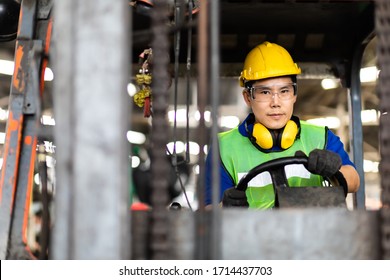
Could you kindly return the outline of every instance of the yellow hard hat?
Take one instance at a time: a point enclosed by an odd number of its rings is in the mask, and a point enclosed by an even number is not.
[[[290,75],[296,75],[301,73],[301,70],[292,58],[286,49],[274,43],[271,43],[266,41],[252,49],[247,55],[244,63],[244,67],[239,79],[241,88],[244,84],[249,81],[257,80],[274,77]]]

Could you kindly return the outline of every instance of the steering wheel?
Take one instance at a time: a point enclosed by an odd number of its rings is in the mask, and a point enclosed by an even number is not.
[[[245,191],[250,181],[259,174],[265,172],[269,172],[271,177],[275,193],[275,207],[304,206],[345,206],[345,199],[348,193],[348,189],[346,181],[340,170],[335,174],[333,178],[326,178],[330,183],[330,179],[335,179],[339,185],[338,187],[333,184],[329,187],[318,186],[300,187],[290,187],[286,175],[284,167],[287,165],[298,164],[302,164],[307,168],[309,158],[302,156],[296,157],[288,157],[275,159],[261,164],[250,170],[239,182],[236,187],[238,190]]]

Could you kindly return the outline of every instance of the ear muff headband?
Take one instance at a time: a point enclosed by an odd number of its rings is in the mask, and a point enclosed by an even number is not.
[[[299,119],[297,117],[293,116],[287,123],[285,127],[280,131],[278,136],[274,133],[267,129],[263,124],[257,123],[254,125],[252,134],[250,137],[252,142],[253,142],[261,149],[268,150],[276,146],[277,146],[284,150],[292,146],[295,140],[295,139],[299,137],[300,129]]]

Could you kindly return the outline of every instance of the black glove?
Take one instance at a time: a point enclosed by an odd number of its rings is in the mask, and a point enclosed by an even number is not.
[[[246,196],[245,191],[237,190],[237,189],[233,187],[224,191],[222,202],[223,207],[249,207]]]
[[[324,177],[330,178],[335,175],[342,165],[341,157],[338,154],[328,150],[316,149],[311,151],[308,157],[308,164],[307,169],[312,173],[320,175]]]

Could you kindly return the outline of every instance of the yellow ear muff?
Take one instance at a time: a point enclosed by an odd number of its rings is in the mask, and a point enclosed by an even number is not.
[[[283,131],[282,136],[280,141],[280,145],[282,149],[286,149],[292,146],[297,136],[299,130],[297,125],[295,121],[289,120],[286,125]]]
[[[261,148],[266,149],[270,149],[272,148],[274,143],[272,135],[267,128],[263,125],[259,123],[254,124],[252,135],[256,140],[256,142]]]

